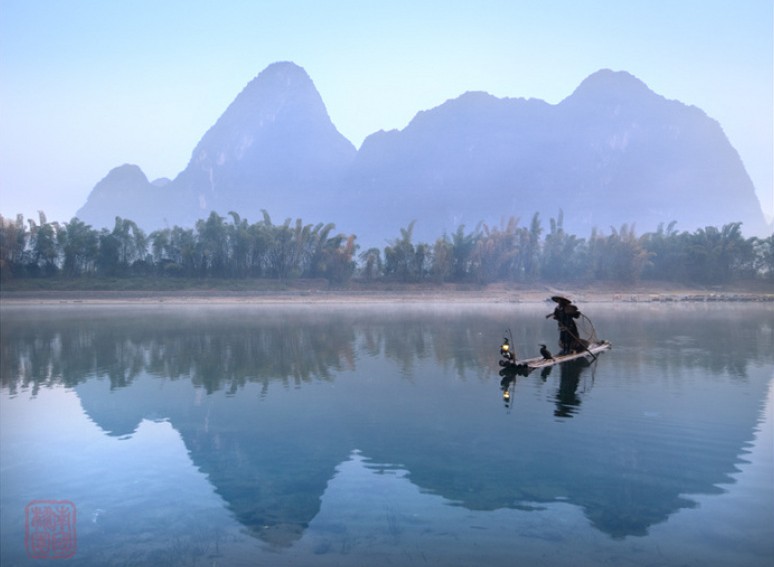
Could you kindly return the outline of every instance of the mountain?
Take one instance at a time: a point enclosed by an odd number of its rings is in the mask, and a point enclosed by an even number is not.
[[[417,219],[415,234],[419,239],[434,238],[465,223],[470,231],[480,221],[497,224],[502,217],[517,216],[526,224],[535,211],[545,220],[564,212],[565,228],[585,237],[595,226],[604,231],[633,223],[641,231],[654,230],[659,223],[677,220],[681,230],[742,220],[746,230],[762,231],[765,224],[754,188],[736,151],[732,148],[718,123],[696,108],[662,98],[629,73],[604,70],[589,76],[570,97],[553,106],[539,100],[503,99],[473,91],[420,114],[402,131],[381,132],[368,137],[359,151],[350,180],[348,202],[361,202],[366,210],[380,210],[379,229],[384,235],[395,235],[398,227]],[[355,221],[353,231],[366,229]]]
[[[225,211],[233,209],[254,219],[262,208],[283,220],[287,216],[306,216],[310,213],[322,214],[327,204],[330,193],[335,190],[343,173],[355,158],[356,148],[333,126],[321,97],[303,68],[291,63],[274,63],[250,82],[198,144],[187,167],[171,184],[179,192],[190,207],[193,202],[197,207],[190,210],[189,222],[207,214],[209,210]]]
[[[585,224],[604,227],[630,221],[649,231],[660,223],[677,219],[679,228],[692,229],[709,225],[720,226],[731,221],[744,221],[746,230],[763,231],[766,223],[752,183],[736,150],[732,147],[720,125],[698,108],[666,99],[650,91],[644,83],[625,72],[600,71],[584,81],[573,94],[557,106],[562,126],[560,134],[567,144],[560,168],[566,175],[558,182],[571,184],[577,176],[584,181],[578,188],[573,204],[582,210],[584,200],[592,200],[594,206],[584,208],[589,213]]]
[[[292,216],[323,218],[331,212],[330,194],[338,188],[343,174],[355,158],[356,148],[336,130],[312,81],[302,68],[292,63],[280,62],[269,66],[246,86],[196,146],[187,167],[172,181],[149,191],[147,179],[130,186],[122,182],[113,183],[112,174],[99,183],[76,216],[95,226],[112,226],[116,215],[130,218],[148,230],[175,224],[190,226],[213,210],[223,214],[233,209],[251,220],[261,218],[261,209],[266,209],[280,220]]]
[[[149,230],[172,224],[191,225],[214,210],[223,215],[233,209],[252,222],[260,219],[265,208],[275,220],[298,216],[307,222],[333,221],[342,232],[357,234],[362,246],[381,246],[415,219],[415,239],[429,242],[465,223],[469,232],[481,221],[494,225],[513,215],[527,223],[536,211],[545,221],[563,212],[565,229],[585,237],[595,227],[603,231],[633,223],[641,234],[674,220],[681,231],[742,220],[745,233],[765,233],[765,221],[752,184],[739,157],[718,124],[698,108],[661,97],[629,73],[602,70],[591,75],[568,97],[555,106],[536,99],[498,98],[483,92],[469,92],[416,115],[404,130],[380,131],[367,137],[359,151],[336,130],[313,83],[302,68],[288,62],[272,64],[249,83],[197,145],[186,169],[167,185],[152,185],[135,173],[132,185],[110,175],[98,184],[77,216],[90,224],[110,226],[115,215],[131,218]]]
[[[148,214],[147,208],[152,202],[154,211],[161,210],[159,205],[162,198],[159,192],[161,189],[151,183],[137,165],[125,164],[111,170],[94,188],[89,196],[86,204],[75,215],[96,227],[113,227],[116,216],[131,219],[145,219]],[[153,218],[154,223],[159,219]]]

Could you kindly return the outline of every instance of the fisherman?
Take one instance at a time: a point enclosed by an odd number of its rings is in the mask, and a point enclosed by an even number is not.
[[[567,298],[560,296],[554,296],[550,298],[557,303],[555,310],[546,316],[547,319],[551,317],[557,321],[559,330],[559,345],[561,349],[560,355],[564,355],[583,350],[587,347],[582,340],[578,336],[578,331],[574,319],[579,318],[581,314],[577,307]]]

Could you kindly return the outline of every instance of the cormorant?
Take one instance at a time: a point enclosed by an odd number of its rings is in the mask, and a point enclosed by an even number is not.
[[[551,353],[547,348],[545,344],[541,344],[540,347],[540,353],[543,357],[545,359],[553,359],[553,355]]]

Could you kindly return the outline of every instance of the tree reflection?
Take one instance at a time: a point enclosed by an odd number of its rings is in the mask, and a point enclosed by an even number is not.
[[[538,338],[553,334],[539,318],[520,320],[516,326],[503,315],[482,314],[402,312],[398,318],[385,310],[361,314],[339,311],[322,316],[310,312],[263,310],[216,312],[94,310],[46,310],[36,313],[9,311],[3,314],[0,367],[2,386],[14,392],[21,388],[55,384],[73,386],[92,376],[107,378],[114,389],[127,386],[142,372],[173,379],[186,377],[209,392],[225,389],[232,392],[247,383],[277,381],[285,385],[300,385],[313,379],[331,380],[337,371],[355,368],[358,356],[383,356],[396,363],[403,375],[410,376],[418,361],[430,359],[460,378],[490,376],[500,370],[491,350],[492,338],[507,325],[513,325],[515,347],[532,356]],[[664,371],[695,366],[714,373],[725,372],[744,379],[749,360],[767,352],[772,331],[764,310],[757,314],[765,333],[751,333],[750,324],[757,318],[729,317],[708,305],[684,310],[651,310],[646,307],[604,323],[605,334],[618,346],[628,341]],[[750,337],[729,350],[727,336]],[[568,396],[574,379],[568,375],[562,392]]]
[[[87,310],[76,314],[59,312],[42,314],[29,319],[23,312],[6,315],[2,335],[2,386],[14,393],[23,388],[59,384],[71,387],[91,377],[107,378],[112,388],[125,387],[143,373],[172,379],[189,378],[208,393],[223,389],[232,392],[252,381],[267,385],[274,380],[285,386],[298,386],[313,379],[332,380],[336,371],[354,370],[358,350],[367,356],[383,356],[395,362],[405,375],[410,375],[417,361],[432,358],[461,377],[472,371],[483,379],[493,367],[480,326],[452,317],[426,319],[419,316],[406,318],[349,316],[342,311],[331,317],[308,314],[274,312],[234,313],[210,317],[187,312],[169,313],[94,312]]]
[[[209,393],[222,389],[233,391],[249,382],[268,383],[274,379],[286,385],[306,383],[313,378],[330,380],[334,371],[354,367],[355,329],[334,319],[304,320],[276,317],[221,317],[216,318],[180,316],[168,317],[158,315],[118,313],[108,319],[83,315],[74,318],[57,316],[27,321],[15,314],[4,323],[2,337],[2,385],[14,394],[21,388],[58,384],[72,387],[91,377],[107,378],[112,388],[126,387],[142,373],[173,379],[186,377]]]

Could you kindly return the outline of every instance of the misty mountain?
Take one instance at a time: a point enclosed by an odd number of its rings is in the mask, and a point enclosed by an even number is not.
[[[605,232],[624,223],[635,224],[640,234],[676,219],[681,231],[742,220],[746,233],[763,233],[767,227],[750,178],[718,123],[697,108],[661,97],[629,73],[603,70],[591,75],[568,97],[555,106],[536,99],[498,98],[483,92],[469,92],[429,110],[419,112],[405,129],[371,134],[358,151],[334,128],[319,94],[305,71],[293,63],[274,63],[250,82],[198,144],[186,169],[167,185],[150,184],[135,165],[115,169],[95,187],[78,216],[94,226],[112,226],[115,215],[131,218],[149,230],[175,224],[189,226],[213,210],[223,215],[233,209],[252,222],[261,219],[261,209],[267,209],[276,223],[288,217],[300,217],[306,222],[334,221],[340,231],[357,234],[362,245],[382,245],[415,219],[415,238],[429,242],[465,223],[469,232],[481,221],[494,225],[513,215],[526,225],[535,211],[546,221],[564,211],[565,229],[586,237],[594,226]]]
[[[454,230],[461,223],[472,229],[480,220],[497,224],[502,217],[517,216],[526,224],[535,211],[545,220],[564,212],[565,228],[585,237],[594,226],[608,233],[611,226],[635,223],[640,231],[654,230],[660,222],[678,221],[678,228],[689,229],[741,220],[747,230],[763,231],[764,219],[753,186],[736,151],[731,146],[718,123],[698,109],[661,98],[628,73],[602,70],[589,77],[568,98],[553,106],[539,100],[503,99],[473,91],[420,114],[402,131],[380,132],[367,138],[359,152],[348,187],[354,197],[347,199],[380,211],[380,233],[390,235],[416,217],[418,236],[429,238]]]
[[[172,183],[174,190],[179,191],[190,215],[184,218],[187,225],[213,210],[224,213],[231,209],[256,220],[261,209],[266,209],[280,221],[289,216],[307,217],[309,213],[320,214],[320,206],[324,207],[335,193],[343,174],[355,158],[356,148],[333,126],[320,95],[303,69],[291,63],[277,63],[270,66],[246,86],[216,123],[204,136],[195,149],[187,167]]]
[[[116,215],[132,219],[148,230],[174,225],[191,226],[197,219],[204,218],[213,210],[225,215],[232,210],[251,220],[259,220],[263,208],[280,222],[286,217],[321,218],[323,214],[331,214],[331,197],[339,188],[342,177],[355,158],[356,149],[333,125],[318,91],[305,71],[293,63],[274,63],[250,82],[197,144],[187,167],[173,181],[150,188],[147,179],[135,179],[132,186],[114,179],[113,171],[97,185],[77,216],[89,224],[112,227]]]
[[[88,198],[86,205],[79,210],[76,216],[97,227],[112,227],[116,216],[131,219],[142,225],[149,221],[157,221],[155,217],[149,216],[148,206],[151,202],[156,210],[163,200],[164,194],[157,185],[152,184],[137,165],[125,164],[111,170],[94,188]]]

